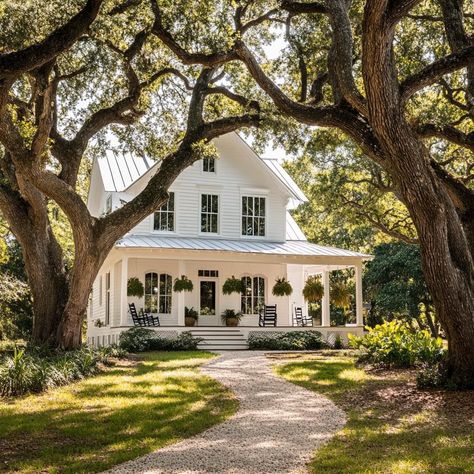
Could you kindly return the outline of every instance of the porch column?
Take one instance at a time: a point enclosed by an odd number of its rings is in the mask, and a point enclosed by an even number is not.
[[[186,292],[182,291],[177,293],[177,326],[185,326],[185,318],[184,314],[185,310],[185,293]],[[184,260],[178,260],[178,278],[186,274],[186,265]]]
[[[356,326],[364,326],[363,317],[363,303],[362,280],[362,263],[360,263],[355,266],[356,291]]]
[[[128,257],[124,257],[122,260],[121,283],[121,287],[120,310],[120,326],[124,326],[128,325],[128,303],[127,292],[128,270]]]
[[[330,327],[330,280],[329,275],[330,277],[330,272],[326,270],[322,274],[322,279],[324,290],[324,294],[322,300],[322,318],[321,323],[323,327]]]

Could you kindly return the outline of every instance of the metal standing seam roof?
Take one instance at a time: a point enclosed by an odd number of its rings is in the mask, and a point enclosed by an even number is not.
[[[156,162],[144,156],[139,156],[133,155],[129,152],[118,152],[114,150],[107,150],[104,156],[98,158],[98,164],[106,192],[121,192],[125,190],[148,171]],[[258,157],[272,173],[299,202],[307,202],[308,200],[302,191],[291,177],[278,162],[278,159],[268,158],[262,158]]]
[[[259,241],[192,238],[168,237],[152,234],[136,234],[126,236],[118,241],[115,246],[117,248],[144,248],[149,249],[154,248],[205,251],[218,251],[242,253],[251,253],[286,256],[314,256],[370,258],[370,256],[361,253],[343,249],[322,246],[305,241],[293,241],[277,242]]]
[[[307,241],[306,237],[301,229],[288,211],[286,214],[286,240],[293,241],[293,240],[300,241]]]

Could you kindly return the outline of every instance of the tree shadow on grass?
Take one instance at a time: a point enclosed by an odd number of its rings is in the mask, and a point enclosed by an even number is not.
[[[228,391],[211,379],[199,374],[196,369],[201,361],[188,353],[161,354],[157,355],[146,355],[146,361],[134,367],[114,368],[105,373],[73,385],[38,396],[31,396],[5,406],[0,405],[0,449],[3,463],[0,467],[0,471],[31,472],[87,473],[100,471],[120,462],[145,454],[160,447],[197,433],[220,421],[235,411],[237,403]],[[160,370],[162,362],[167,364],[166,371]]]
[[[381,371],[368,373],[354,365],[354,360],[314,358],[277,366],[276,371],[287,380],[324,394],[345,410],[348,415],[348,424],[327,445],[317,452],[311,466],[312,473],[474,473],[474,392],[422,391],[416,388],[413,371]]]

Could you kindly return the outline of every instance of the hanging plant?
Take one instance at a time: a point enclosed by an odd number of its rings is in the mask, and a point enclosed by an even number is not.
[[[283,277],[284,278],[277,278],[272,290],[272,294],[275,296],[288,296],[292,294],[293,290],[291,285],[287,279]]]
[[[132,277],[128,279],[127,284],[127,296],[142,298],[144,294],[144,287],[141,281],[136,277]]]
[[[331,286],[330,297],[331,301],[335,306],[343,308],[348,308],[351,303],[351,291],[350,287],[346,284],[342,282],[336,282]]]
[[[174,282],[173,288],[174,292],[178,292],[178,293],[183,291],[187,292],[191,292],[193,289],[193,284],[191,280],[184,275],[183,274],[180,278],[176,278]]]
[[[229,295],[233,293],[237,293],[242,294],[244,291],[244,287],[243,283],[241,279],[238,279],[233,276],[231,278],[227,278],[227,279],[224,283],[222,289],[222,291],[224,295]]]
[[[308,277],[302,292],[304,297],[307,302],[313,303],[317,302],[321,300],[324,294],[324,287],[321,281],[319,276],[313,275]]]

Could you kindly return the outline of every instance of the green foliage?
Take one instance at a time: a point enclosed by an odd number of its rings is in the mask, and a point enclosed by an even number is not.
[[[272,289],[272,294],[275,296],[288,296],[292,294],[293,290],[293,289],[290,283],[287,279],[283,277],[284,278],[277,278],[275,283]]]
[[[144,294],[144,287],[142,282],[136,277],[132,277],[128,279],[127,284],[127,296],[134,297],[142,298]]]
[[[333,345],[332,348],[337,350],[342,349],[343,349],[343,344],[341,336],[338,334],[337,334]]]
[[[110,357],[122,357],[124,352],[116,348],[104,348],[97,350],[85,346],[79,350],[68,352],[52,352],[44,348],[15,349],[13,355],[5,355],[0,361],[0,395],[6,397],[22,395],[32,392],[40,392],[52,388],[65,385],[74,381],[99,372],[99,363],[108,363]]]
[[[417,387],[421,389],[444,388],[449,388],[453,389],[457,388],[449,381],[448,373],[446,369],[446,365],[442,361],[439,363],[433,363],[423,364],[420,371],[418,372],[416,381],[417,383]]]
[[[244,287],[243,283],[241,279],[238,279],[233,276],[231,277],[226,279],[226,280],[223,285],[222,290],[223,294],[225,295],[229,295],[233,293],[237,293],[242,294],[244,291]]]
[[[335,306],[343,308],[347,308],[351,305],[352,293],[351,288],[346,284],[342,282],[335,282],[331,287],[330,293],[330,297],[331,301]]]
[[[400,319],[408,321],[416,320],[423,329],[426,323],[426,318],[431,318],[432,308],[432,300],[425,282],[421,264],[420,250],[418,246],[399,242],[379,245],[374,250],[374,259],[367,264],[364,276],[364,285],[366,296],[372,303],[371,317],[380,320]],[[430,314],[426,314],[427,309]]]
[[[429,363],[433,364],[441,359],[444,353],[443,344],[440,338],[434,339],[428,331],[412,331],[407,324],[399,321],[392,321],[378,325],[374,328],[368,328],[368,333],[361,337],[349,335],[349,341],[351,346],[362,351],[361,361],[365,361],[376,365],[400,367],[412,367],[425,363]]]
[[[221,314],[221,322],[226,323],[228,319],[236,319],[239,323],[243,315],[243,314],[232,309],[225,309]]]
[[[193,318],[193,319],[197,320],[199,316],[199,312],[192,307],[190,309],[189,307],[185,307],[185,317]]]
[[[317,302],[321,300],[324,294],[324,287],[319,276],[313,275],[308,277],[302,292],[304,297],[307,302],[313,303]]]
[[[119,340],[119,347],[128,352],[136,353],[154,350],[196,350],[197,346],[202,339],[194,337],[188,332],[184,332],[173,338],[160,337],[154,330],[138,327],[129,329],[121,334]]]
[[[309,330],[307,331],[275,332],[273,333],[250,333],[248,340],[249,349],[253,350],[257,350],[261,349],[266,350],[316,350],[321,349],[324,345],[321,333],[317,331]]]
[[[193,284],[191,280],[183,274],[180,278],[176,278],[174,282],[173,289],[174,292],[191,292],[193,289]]]

